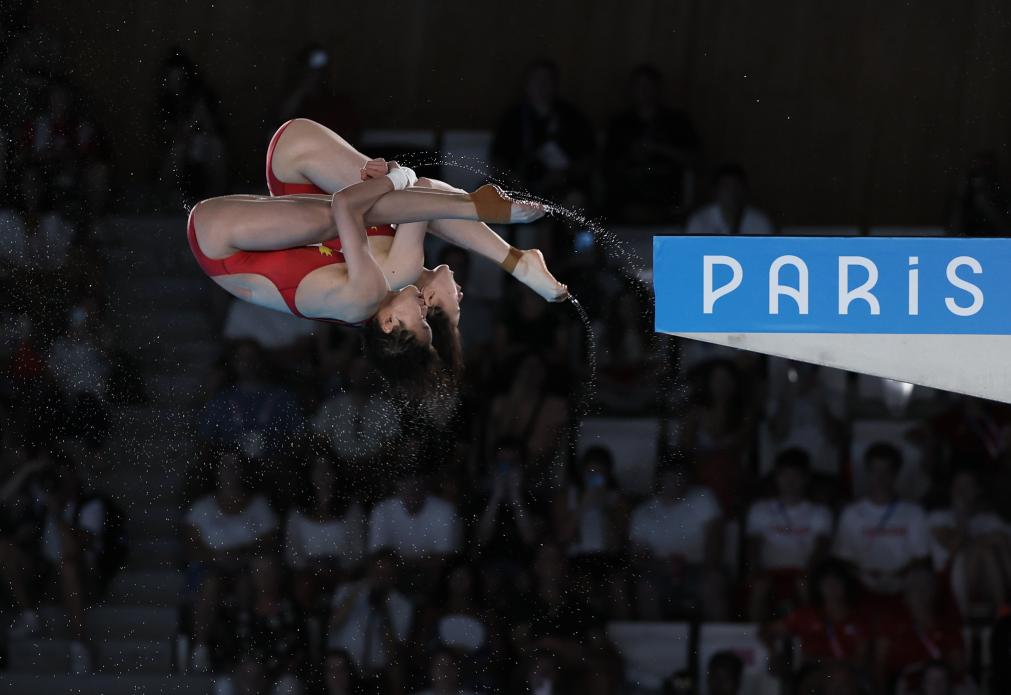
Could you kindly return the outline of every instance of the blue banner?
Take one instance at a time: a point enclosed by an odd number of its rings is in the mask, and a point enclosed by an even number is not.
[[[655,236],[654,241],[655,328],[660,332],[911,334],[1011,334],[1011,239],[834,237]]]

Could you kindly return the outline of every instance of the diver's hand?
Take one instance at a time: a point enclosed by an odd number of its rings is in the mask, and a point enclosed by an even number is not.
[[[381,177],[389,173],[389,165],[385,159],[380,158],[368,160],[360,171],[362,181]]]

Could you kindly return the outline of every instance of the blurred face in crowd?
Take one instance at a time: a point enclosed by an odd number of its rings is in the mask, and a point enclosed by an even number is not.
[[[555,75],[549,67],[541,65],[534,68],[528,73],[525,92],[528,103],[543,114],[551,110],[557,97],[557,85]]]
[[[318,457],[313,464],[311,474],[311,482],[318,501],[327,502],[333,497],[334,487],[335,472],[332,464],[326,457]]]
[[[393,566],[393,562],[389,557],[381,556],[375,559],[372,564],[372,569],[369,573],[369,580],[373,587],[387,591],[391,590],[397,582],[397,568]]]
[[[669,505],[674,504],[682,500],[687,489],[687,472],[683,465],[678,465],[667,468],[660,474],[659,483],[659,497],[662,502]]]
[[[411,475],[401,479],[398,484],[398,495],[406,511],[412,516],[420,513],[424,506],[427,495],[424,478],[416,475]]]
[[[234,691],[237,695],[265,695],[267,691],[267,684],[263,666],[248,657],[236,667],[233,675]]]
[[[557,584],[565,575],[565,557],[561,549],[553,544],[546,544],[538,548],[535,561],[535,571],[538,578],[546,584]]]
[[[970,511],[975,509],[980,494],[979,483],[973,475],[967,472],[963,472],[956,475],[952,483],[951,493],[953,506],[959,510]]]
[[[714,196],[716,202],[725,215],[735,217],[740,214],[746,204],[747,192],[745,182],[737,176],[729,175],[723,175],[716,182]]]
[[[715,668],[709,671],[708,677],[709,693],[712,695],[738,695],[739,689],[739,683],[736,674],[727,668]]]
[[[346,695],[351,693],[351,665],[347,654],[342,652],[327,654],[325,662],[325,674],[326,686],[328,695]]]
[[[606,469],[604,465],[597,461],[588,461],[583,469],[583,483],[585,488],[589,490],[596,489],[602,489],[606,487],[608,479]]]
[[[280,570],[276,560],[268,556],[262,556],[255,559],[253,563],[252,579],[255,590],[262,597],[276,597],[280,592]]]
[[[232,454],[224,454],[221,459],[218,468],[217,478],[219,497],[228,500],[240,499],[244,497],[245,493],[242,477],[242,467],[237,457]]]
[[[808,477],[806,472],[801,468],[794,466],[780,466],[776,471],[776,484],[780,499],[790,501],[800,501],[804,496]]]
[[[439,692],[456,693],[458,689],[459,674],[458,667],[456,660],[451,654],[445,651],[440,651],[434,657],[431,666],[431,678],[433,690]]]
[[[534,657],[531,662],[528,671],[528,683],[531,689],[535,692],[541,692],[550,693],[554,687],[558,680],[559,672],[558,666],[555,660],[551,655],[545,654],[539,654]]]
[[[887,458],[879,457],[873,457],[867,461],[868,482],[869,490],[873,496],[890,497],[894,495],[894,491],[897,472],[893,462]]]
[[[922,689],[923,695],[951,695],[951,680],[947,670],[939,664],[932,664],[925,669],[922,678]]]
[[[659,102],[660,86],[655,76],[646,72],[640,71],[633,76],[631,84],[631,95],[632,103],[636,111],[643,115],[647,115],[655,110]]]
[[[719,365],[712,369],[709,379],[709,389],[714,403],[723,404],[728,403],[736,396],[737,388],[736,376],[730,368],[725,365]]]
[[[232,366],[238,383],[250,383],[258,381],[261,376],[263,364],[259,350],[253,343],[244,343],[238,346],[233,356]]]

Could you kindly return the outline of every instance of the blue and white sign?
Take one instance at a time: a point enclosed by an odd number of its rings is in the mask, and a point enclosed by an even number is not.
[[[1011,239],[921,238],[874,238],[696,236],[654,237],[654,284],[656,300],[656,330],[669,333],[775,333],[1011,335]]]

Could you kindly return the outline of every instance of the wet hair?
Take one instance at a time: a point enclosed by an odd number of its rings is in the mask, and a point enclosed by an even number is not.
[[[436,393],[447,381],[442,361],[434,348],[421,344],[411,332],[401,328],[395,328],[388,333],[383,330],[377,318],[372,318],[365,324],[362,334],[364,348],[377,370],[397,392],[411,400],[423,400],[427,396]]]
[[[464,365],[462,349],[458,330],[454,327],[445,311],[439,307],[431,307],[427,313],[427,320],[432,330],[432,346],[442,363],[445,375],[451,384],[457,384],[462,377]]]
[[[872,461],[878,459],[884,460],[890,464],[892,469],[893,473],[898,473],[903,463],[903,457],[901,451],[893,445],[886,442],[878,442],[871,445],[866,451],[864,455],[864,462],[865,466],[869,466]]]

